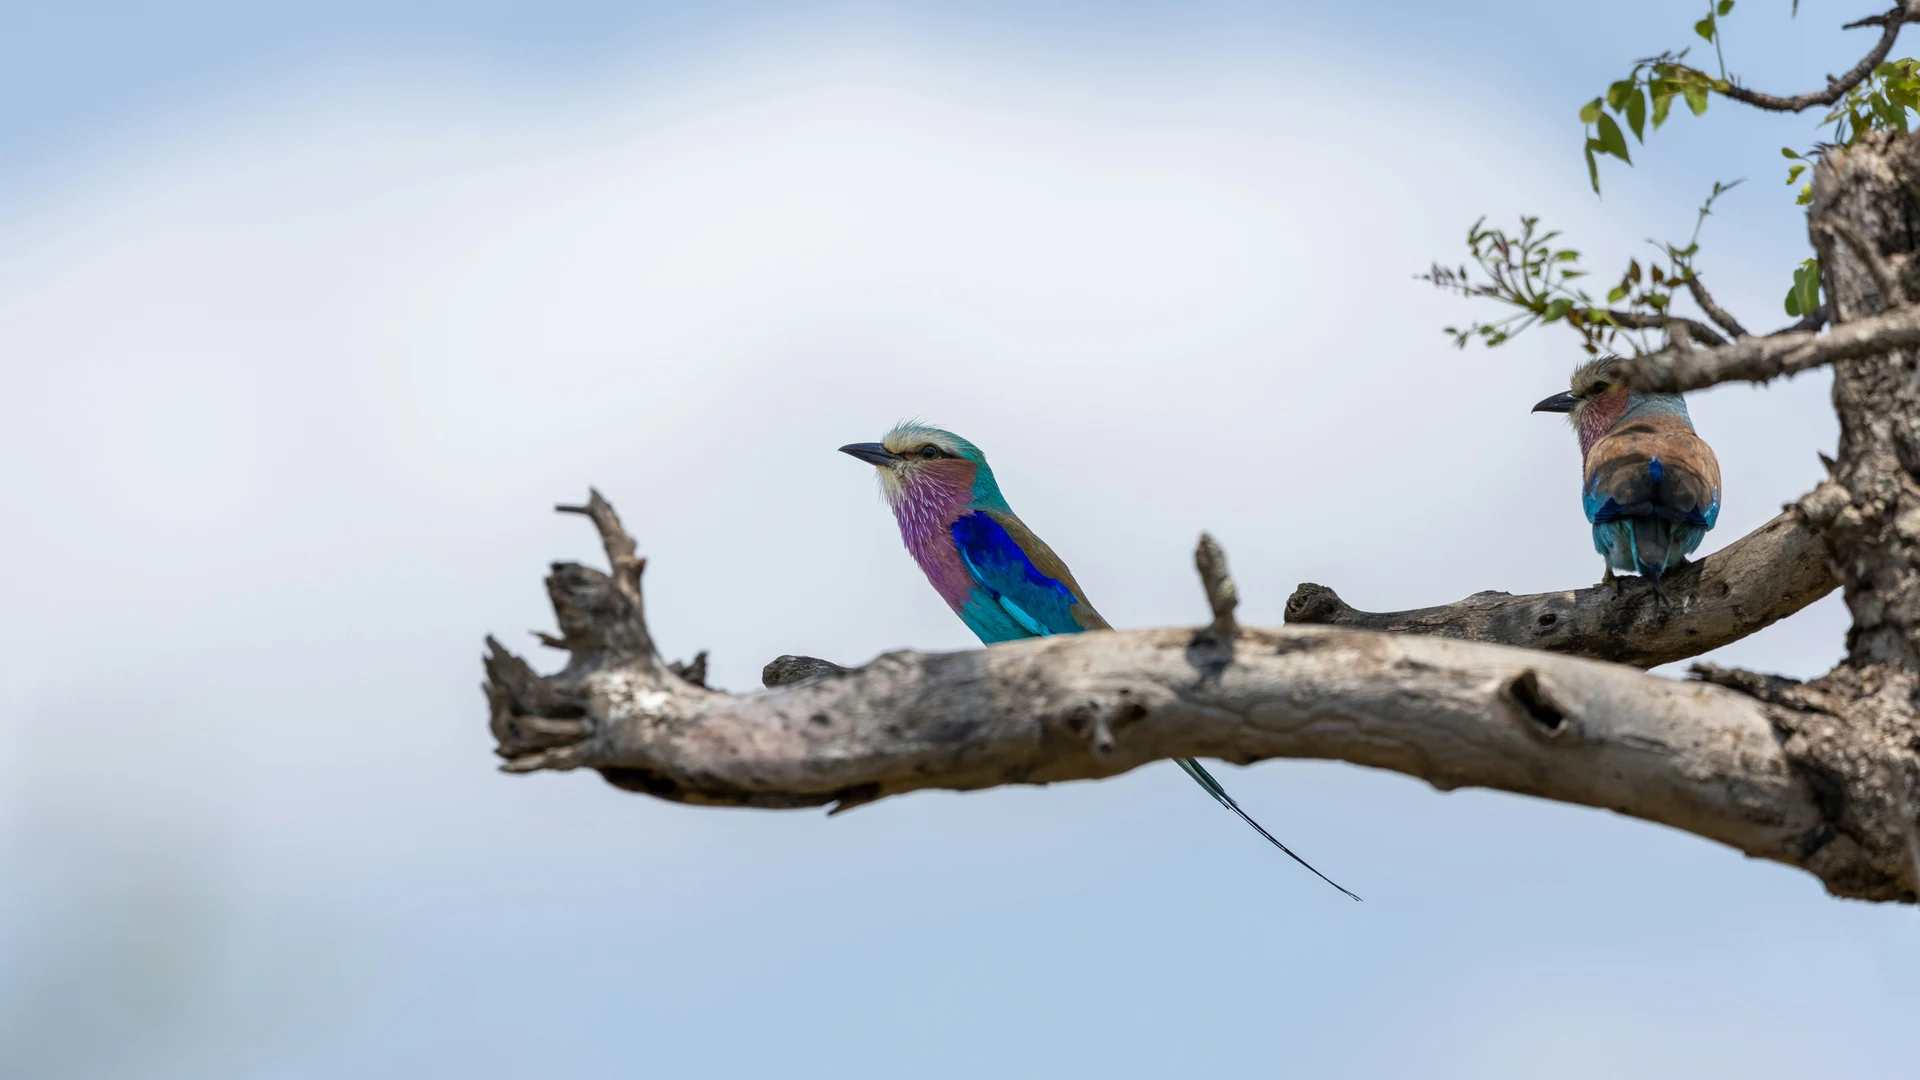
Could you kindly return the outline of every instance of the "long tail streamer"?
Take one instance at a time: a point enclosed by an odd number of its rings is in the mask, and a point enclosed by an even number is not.
[[[1180,758],[1175,761],[1184,770],[1211,795],[1223,805],[1235,813],[1277,848],[1331,886],[1356,901],[1361,901],[1360,897],[1332,880],[1303,859],[1275,837],[1243,810],[1224,789],[1200,764],[1196,759]]]

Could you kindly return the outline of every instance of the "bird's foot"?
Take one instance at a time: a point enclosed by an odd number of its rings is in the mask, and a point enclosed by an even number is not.
[[[1650,578],[1656,610],[1664,611],[1672,607],[1672,600],[1659,576]]]

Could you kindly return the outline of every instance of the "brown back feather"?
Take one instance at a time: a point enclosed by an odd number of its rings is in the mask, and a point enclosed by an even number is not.
[[[1664,467],[1657,508],[1681,515],[1710,504],[1720,486],[1720,471],[1715,454],[1682,417],[1672,415],[1660,415],[1628,421],[1595,442],[1586,455],[1585,481],[1590,489],[1597,482],[1598,491],[1628,509],[1646,504],[1645,514],[1653,511],[1654,489],[1646,467],[1649,461],[1657,456]]]

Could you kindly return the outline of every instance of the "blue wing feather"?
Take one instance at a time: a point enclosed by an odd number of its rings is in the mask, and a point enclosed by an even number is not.
[[[1030,558],[1000,524],[984,513],[967,513],[956,520],[950,529],[957,549],[973,581],[995,607],[1029,636],[1075,633],[1082,629],[1070,611],[1079,600],[1065,584],[1037,569]]]

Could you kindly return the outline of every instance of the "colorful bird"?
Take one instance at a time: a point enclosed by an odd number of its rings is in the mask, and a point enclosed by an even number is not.
[[[1596,547],[1607,565],[1602,584],[1615,584],[1614,571],[1637,573],[1651,580],[1657,602],[1667,602],[1661,574],[1684,563],[1714,525],[1720,505],[1720,469],[1711,447],[1695,433],[1682,395],[1643,393],[1629,388],[1620,378],[1619,357],[1603,357],[1584,364],[1573,375],[1570,390],[1535,404],[1533,411],[1566,413],[1577,434],[1583,455],[1583,503]]]
[[[985,644],[1109,628],[1060,558],[1011,511],[980,448],[950,432],[909,422],[895,427],[882,442],[845,445],[840,451],[875,465],[907,548],[938,593]],[[1353,899],[1361,898],[1326,878],[1246,814],[1196,759],[1175,760],[1206,791],[1290,857]]]

